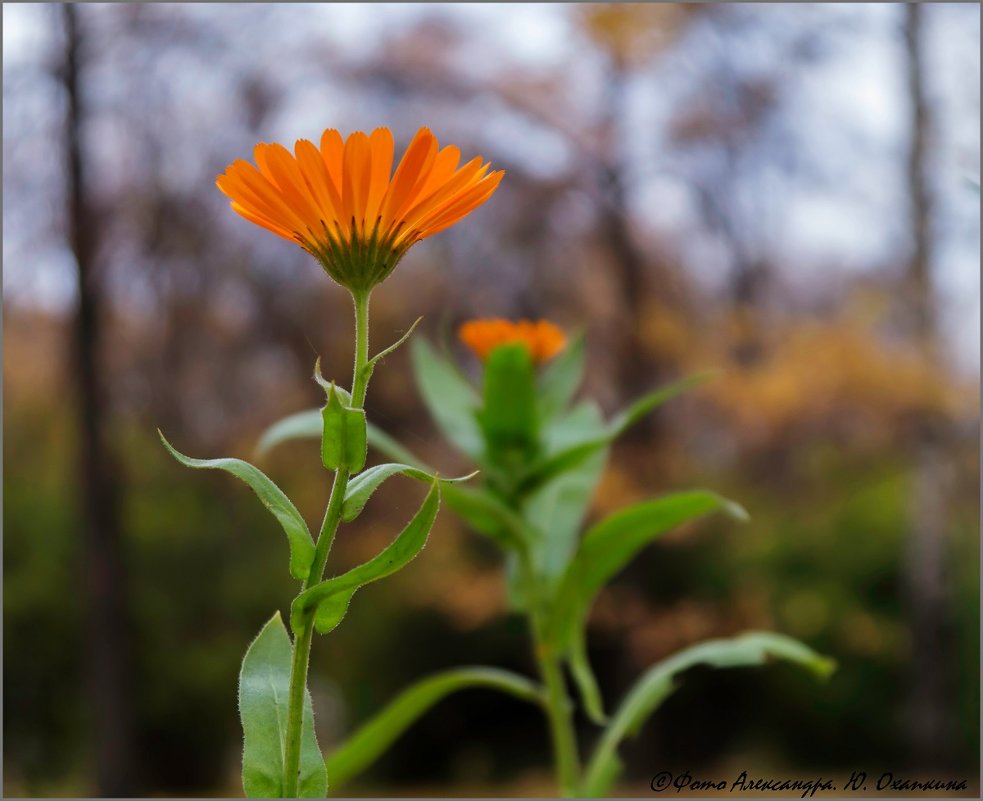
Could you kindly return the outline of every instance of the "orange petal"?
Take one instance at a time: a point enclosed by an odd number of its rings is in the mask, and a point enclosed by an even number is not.
[[[297,241],[293,233],[264,217],[233,201],[230,206],[235,212],[247,220],[268,230],[284,238],[296,243]]]
[[[442,187],[454,174],[460,161],[460,150],[456,146],[450,145],[439,151],[435,159],[433,167],[427,180],[421,187],[419,193],[419,198],[424,199]]]
[[[260,143],[254,150],[257,163],[264,176],[279,188],[285,202],[312,232],[320,229],[320,215],[313,197],[312,197],[292,155],[282,145],[276,144],[265,145]]]
[[[330,230],[334,231],[334,225],[341,216],[341,199],[328,172],[325,164],[318,150],[311,141],[302,139],[295,142],[295,151],[298,165],[311,193],[315,198],[323,219]]]
[[[382,201],[390,182],[394,150],[394,143],[392,133],[386,128],[377,128],[372,133],[369,141],[371,153],[371,180],[365,212],[365,223],[371,229],[378,217]]]
[[[342,182],[344,142],[339,132],[335,129],[326,129],[322,135],[320,146],[321,154],[339,197],[342,193]]]
[[[278,188],[269,182],[256,167],[242,160],[237,160],[228,169],[226,175],[222,177],[220,187],[228,196],[244,205],[250,205],[265,216],[276,221],[293,230],[304,231],[304,222],[285,201]]]
[[[371,154],[368,137],[362,132],[355,132],[348,137],[344,149],[344,161],[342,201],[344,220],[350,224],[354,218],[358,231],[364,232],[364,220],[371,180]]]
[[[398,213],[413,198],[412,194],[421,176],[425,179],[428,174],[436,154],[437,142],[428,128],[421,128],[407,149],[396,171],[382,204],[383,227],[387,228],[398,222]]]
[[[427,216],[439,216],[443,209],[455,200],[456,196],[462,194],[483,178],[490,165],[481,166],[481,158],[477,157],[463,167],[433,193],[423,199],[401,216],[406,222],[407,230],[414,228]]]
[[[421,231],[420,238],[428,237],[445,229],[465,216],[487,200],[495,190],[504,175],[504,171],[499,171],[486,177],[478,184],[461,195],[449,206],[441,211],[437,217],[432,216],[419,223],[418,227]]]

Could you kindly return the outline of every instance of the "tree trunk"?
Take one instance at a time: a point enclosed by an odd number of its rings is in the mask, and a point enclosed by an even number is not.
[[[913,486],[909,524],[906,581],[912,633],[912,648],[909,740],[915,765],[924,769],[943,766],[945,746],[951,727],[946,685],[951,651],[947,630],[948,610],[944,579],[947,464],[945,423],[928,409],[920,411],[915,419],[910,446],[913,464]],[[931,125],[925,97],[923,51],[923,7],[912,2],[904,7],[905,19],[904,30],[910,110],[911,136],[907,162],[907,174],[912,252],[907,271],[905,292],[913,341],[928,364],[937,362],[939,355],[931,274],[932,266],[931,196],[929,186],[926,144]]]
[[[84,158],[81,140],[85,109],[80,87],[82,69],[80,55],[85,39],[74,4],[62,5],[66,39],[66,51],[63,77],[68,109],[66,124],[68,228],[69,243],[77,263],[77,305],[71,327],[72,359],[76,383],[80,452],[79,456],[80,522],[84,555],[83,582],[87,608],[86,667],[98,796],[124,796],[132,794],[132,750],[127,668],[125,654],[125,593],[116,483],[119,473],[115,470],[105,440],[106,405],[98,356],[103,309],[101,285],[96,268],[98,225],[85,192]]]

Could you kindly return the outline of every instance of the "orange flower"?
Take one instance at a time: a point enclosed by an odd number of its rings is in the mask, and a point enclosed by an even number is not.
[[[333,279],[354,291],[367,291],[387,277],[412,244],[452,226],[491,196],[505,172],[489,172],[490,164],[483,164],[480,156],[459,167],[460,150],[452,145],[439,149],[435,136],[426,128],[419,129],[392,175],[394,144],[390,130],[378,127],[370,136],[358,131],[344,140],[334,128],[323,133],[319,148],[307,140],[297,140],[293,156],[283,145],[258,143],[253,152],[258,167],[238,159],[216,181],[220,190],[232,200],[231,208],[246,219],[296,243],[314,255]]]
[[[550,359],[562,351],[566,344],[566,337],[562,330],[547,320],[532,321],[524,320],[516,322],[498,318],[473,320],[464,323],[459,330],[459,338],[466,345],[484,362],[493,350],[500,345],[518,343],[525,345],[536,363],[540,364]]]

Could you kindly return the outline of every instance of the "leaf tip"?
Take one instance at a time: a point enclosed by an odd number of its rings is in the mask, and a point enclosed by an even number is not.
[[[746,509],[740,504],[736,502],[725,499],[723,507],[726,514],[737,521],[743,523],[749,522],[751,518]]]

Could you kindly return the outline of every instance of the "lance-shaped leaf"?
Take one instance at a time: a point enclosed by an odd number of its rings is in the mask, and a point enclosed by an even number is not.
[[[386,479],[401,474],[422,481],[439,481],[444,484],[467,481],[477,475],[478,471],[456,478],[443,478],[407,464],[395,463],[386,463],[365,470],[348,483],[342,510],[342,518],[346,523],[354,520],[360,513],[371,496]]]
[[[522,700],[537,704],[542,702],[542,689],[526,678],[500,669],[480,667],[470,667],[450,670],[425,678],[404,691],[383,710],[363,725],[328,757],[327,764],[333,786],[337,788],[362,772],[373,762],[412,724],[447,695],[465,689],[482,687],[501,691]]]
[[[694,665],[703,664],[719,668],[763,665],[770,658],[788,661],[802,666],[821,679],[827,679],[837,667],[835,661],[817,653],[800,642],[784,635],[767,632],[749,632],[734,638],[707,641],[686,649],[655,665],[644,674],[628,694],[612,718],[596,748],[586,772],[582,794],[589,797],[602,797],[607,795],[620,770],[621,765],[616,748],[625,738],[636,733],[645,721],[674,690],[676,676]]]
[[[246,651],[239,678],[239,707],[244,736],[242,778],[246,796],[252,798],[282,798],[284,789],[284,755],[287,733],[288,701],[292,656],[291,643],[278,611],[268,622]],[[311,696],[305,689],[301,738],[299,793],[302,798],[324,798],[327,790],[327,776],[324,762],[316,741]]]
[[[529,494],[524,500],[522,514],[535,530],[542,531],[544,536],[538,539],[531,555],[533,567],[537,575],[552,591],[567,568],[576,550],[584,519],[594,495],[606,461],[608,448],[601,448],[586,459]],[[545,444],[548,449],[555,451],[589,440],[603,433],[605,425],[596,406],[589,402],[580,404],[554,420],[546,430]]]
[[[327,401],[321,412],[323,425],[322,448],[322,461],[325,467],[330,470],[344,469],[351,473],[356,473],[361,470],[365,463],[367,453],[366,422],[364,410],[344,406],[333,385],[328,394]]]
[[[294,439],[321,438],[323,431],[323,421],[320,408],[316,408],[299,412],[285,417],[268,427],[261,436],[256,447],[256,455],[261,458],[273,448],[283,442]]]
[[[371,560],[341,575],[322,582],[301,593],[293,602],[291,612],[291,626],[295,632],[302,630],[303,615],[315,609],[315,628],[321,633],[328,633],[336,627],[344,617],[352,597],[361,586],[385,577],[401,569],[419,553],[425,545],[439,507],[440,493],[439,481],[434,481],[420,509],[410,522],[388,547]]]
[[[556,600],[553,622],[557,641],[562,648],[569,648],[576,627],[584,625],[584,618],[598,590],[623,568],[642,548],[667,531],[684,522],[714,511],[723,511],[740,520],[747,520],[747,514],[739,505],[712,492],[704,490],[691,490],[672,494],[633,505],[611,515],[588,530],[561,581]]]
[[[562,473],[575,467],[611,443],[644,416],[674,397],[712,377],[714,373],[701,373],[678,381],[645,396],[636,401],[609,421],[601,434],[589,440],[575,444],[546,456],[530,467],[519,483],[519,490],[528,494]]]
[[[313,560],[315,548],[312,537],[304,520],[294,505],[278,486],[260,470],[247,462],[233,458],[223,458],[207,460],[190,458],[182,454],[172,447],[162,433],[158,430],[162,442],[173,457],[187,467],[198,469],[217,469],[226,471],[239,478],[249,485],[266,508],[276,517],[287,536],[290,549],[289,567],[291,575],[299,580],[306,580]]]
[[[536,537],[535,533],[529,523],[490,492],[482,488],[455,486],[448,486],[444,494],[448,504],[465,522],[475,530],[492,538],[500,545],[511,550],[525,550]]]
[[[398,340],[388,347],[378,353],[367,362],[365,368],[370,375],[375,365],[399,348],[403,344],[407,341],[423,318],[422,316],[416,319],[409,328]]]
[[[542,372],[539,380],[538,397],[540,416],[545,421],[561,413],[569,404],[582,380],[585,360],[585,342],[583,334],[577,334],[569,343],[562,353],[550,362]]]
[[[426,406],[437,425],[453,444],[466,454],[477,460],[483,450],[482,438],[475,415],[481,402],[475,389],[459,372],[454,364],[438,355],[424,339],[416,339],[412,342],[411,351],[416,382]]]
[[[587,655],[585,631],[582,626],[574,628],[569,649],[567,655],[567,660],[575,683],[584,705],[584,709],[591,721],[599,725],[604,725],[606,718],[603,706],[603,700]]]

